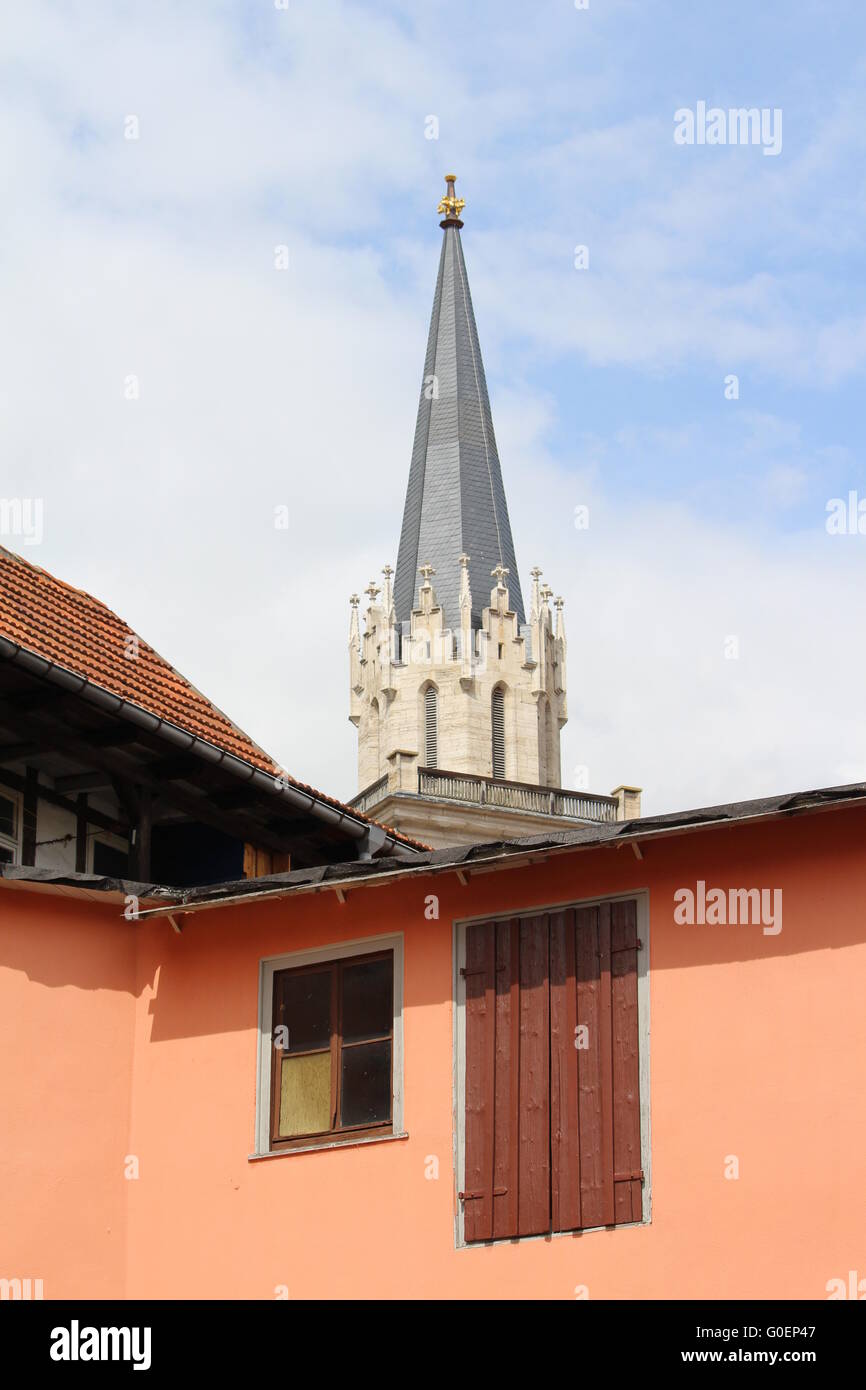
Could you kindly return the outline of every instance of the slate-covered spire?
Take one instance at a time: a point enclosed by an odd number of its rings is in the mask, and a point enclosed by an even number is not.
[[[443,237],[394,583],[394,607],[397,624],[409,621],[412,609],[419,606],[420,565],[431,565],[437,574],[436,591],[448,627],[460,627],[461,555],[469,555],[469,588],[473,597],[472,626],[480,627],[482,602],[486,600],[491,572],[498,563],[508,568],[510,605],[524,624],[523,603],[486,382],[460,238],[462,200],[455,198],[454,175],[446,175],[447,193],[439,205]]]

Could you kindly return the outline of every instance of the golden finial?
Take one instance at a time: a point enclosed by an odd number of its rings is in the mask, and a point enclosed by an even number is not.
[[[456,174],[445,174],[446,194],[440,201],[437,210],[443,218],[442,226],[453,225],[462,226],[460,216],[465,206],[465,200],[456,198],[455,191]]]

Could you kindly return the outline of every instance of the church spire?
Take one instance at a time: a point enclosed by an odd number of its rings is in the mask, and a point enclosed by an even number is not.
[[[462,577],[461,555],[469,555],[468,587],[473,596],[472,627],[481,626],[481,597],[487,590],[490,573],[498,564],[509,571],[509,599],[520,625],[525,621],[517,565],[480,348],[460,238],[465,201],[455,194],[456,175],[446,175],[446,193],[438,205],[443,237],[394,583],[394,606],[397,623],[406,623],[419,603],[419,566],[431,563],[437,574],[436,593],[448,626],[459,626]]]

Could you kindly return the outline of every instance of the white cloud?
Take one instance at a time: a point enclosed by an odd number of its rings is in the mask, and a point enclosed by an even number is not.
[[[571,696],[562,767],[588,762],[596,790],[637,779],[654,809],[834,780],[866,765],[861,721],[849,692],[864,689],[858,606],[866,542],[816,533],[774,541],[766,525],[727,524],[695,503],[648,508],[606,487],[605,460],[624,448],[694,458],[698,480],[706,427],[690,418],[572,440],[568,471],[549,451],[560,403],[516,378],[543,357],[621,365],[659,374],[685,363],[737,371],[748,362],[778,379],[834,382],[862,369],[866,348],[856,307],[802,305],[786,265],[723,264],[726,248],[740,256],[751,232],[738,214],[744,198],[775,244],[792,235],[822,162],[797,162],[770,186],[766,164],[674,164],[664,115],[596,118],[623,81],[598,65],[599,31],[580,50],[587,73],[542,75],[571,26],[554,6],[492,35],[495,58],[473,67],[474,49],[461,47],[435,7],[392,6],[393,12],[330,1],[247,14],[226,3],[188,10],[157,0],[146,7],[78,4],[19,8],[7,27],[0,118],[0,174],[14,193],[6,208],[0,279],[7,328],[0,354],[5,493],[45,497],[45,545],[27,555],[107,601],[295,774],[339,795],[354,792],[354,733],[347,721],[347,596],[395,558],[438,246],[433,210],[445,167],[455,158],[477,220],[467,252],[487,360],[511,385],[490,381],[522,578],[537,559],[567,601]],[[811,465],[794,426],[765,412],[742,417],[748,467],[783,504],[797,499]],[[823,151],[853,140],[853,113],[840,97],[837,122],[815,135]],[[810,247],[832,245],[832,225],[822,217],[802,232]],[[724,662],[721,642],[732,631],[743,636],[740,662]],[[575,242],[591,245],[592,272],[571,269]],[[573,505],[591,502],[591,531],[573,531]],[[441,141],[424,141],[424,116],[440,112]],[[123,140],[123,118],[140,116],[141,139]],[[273,269],[273,248],[288,243],[290,270]],[[274,506],[289,504],[289,530],[273,528]],[[140,377],[140,400],[122,398],[127,374]],[[421,239],[407,202],[431,219]]]
[[[608,791],[623,780],[645,787],[645,809],[661,811],[866,777],[866,721],[850,692],[866,688],[866,650],[856,636],[866,571],[866,537],[828,537],[819,514],[812,530],[780,540],[769,539],[760,525],[727,524],[682,503],[641,505],[605,491],[597,478],[567,476],[539,457],[532,461],[530,486],[525,470],[508,480],[512,516],[519,516],[518,555],[530,559],[542,554],[545,577],[564,598],[569,648],[569,722],[563,738],[563,774],[587,764],[593,790]],[[576,501],[590,504],[590,530],[575,531],[571,519]],[[726,659],[726,638],[738,638],[739,659]]]

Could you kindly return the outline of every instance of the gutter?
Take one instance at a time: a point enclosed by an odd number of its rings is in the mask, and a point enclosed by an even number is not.
[[[327,825],[339,827],[350,837],[360,842],[359,858],[370,858],[387,841],[398,855],[401,851],[410,855],[423,853],[401,840],[395,840],[386,829],[368,820],[361,821],[347,812],[326,804],[310,793],[284,784],[281,780],[254,767],[240,758],[144,710],[141,706],[107,691],[102,687],[38,655],[0,635],[0,657],[36,676],[60,687],[102,710],[137,726],[253,785],[258,790],[279,796],[294,808],[303,810]]]

